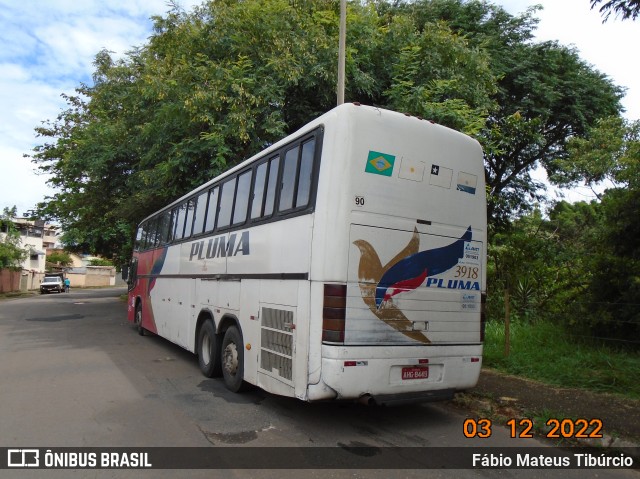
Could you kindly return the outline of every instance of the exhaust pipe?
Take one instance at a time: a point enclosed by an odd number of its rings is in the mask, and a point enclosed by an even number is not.
[[[357,402],[363,405],[368,406],[372,406],[376,405],[376,402],[374,398],[369,394],[364,394],[358,398]]]

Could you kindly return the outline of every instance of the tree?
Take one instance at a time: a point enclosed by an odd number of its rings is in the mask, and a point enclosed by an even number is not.
[[[600,337],[640,341],[640,314],[638,310],[638,299],[640,295],[640,244],[637,240],[640,234],[640,226],[638,222],[640,215],[640,189],[617,188],[607,191],[602,200],[603,221],[594,248],[598,252],[594,256],[588,293],[591,303],[591,329]]]
[[[611,13],[615,13],[616,17],[620,16],[622,20],[630,19],[635,20],[640,14],[640,0],[590,0],[592,10],[604,1],[605,3],[599,7],[600,14],[603,15],[603,23],[608,20]]]
[[[90,266],[113,266],[112,262],[108,260],[99,258],[95,258],[90,260]]]
[[[616,185],[603,193],[596,207],[599,220],[592,228],[578,228],[588,247],[584,254],[588,265],[583,269],[586,282],[583,300],[588,305],[582,313],[593,333],[600,337],[630,340],[640,334],[640,315],[637,311],[637,305],[640,294],[640,243],[636,240],[640,235],[640,228],[637,220],[640,215],[640,121],[628,122],[619,118],[609,118],[599,121],[586,138],[575,138],[569,142],[569,158],[558,165],[559,181],[574,183],[577,178],[586,180],[587,184],[591,185],[607,178]]]
[[[54,121],[46,122],[35,130],[46,142],[35,148],[31,158],[59,192],[38,207],[40,216],[59,220],[66,249],[96,253],[123,262],[130,254],[135,225],[148,214],[279,139],[334,106],[339,4],[334,0],[292,2],[284,0],[233,2],[225,0],[210,0],[188,14],[175,7],[165,17],[156,17],[154,32],[148,43],[116,61],[105,50],[97,54],[92,85],[79,85],[76,95],[65,96],[68,106]],[[373,4],[350,4],[347,61],[347,99],[399,109],[470,132],[476,131],[493,105],[490,95],[496,90],[487,55],[438,21],[418,28],[410,15],[382,15]]]
[[[492,97],[495,107],[487,114],[484,128],[476,135],[485,150],[485,174],[489,192],[488,202],[489,216],[492,223],[505,226],[514,215],[529,209],[545,195],[543,185],[532,180],[531,173],[537,166],[546,169],[549,175],[554,175],[556,162],[568,156],[567,143],[570,138],[583,137],[599,118],[619,115],[621,109],[620,100],[624,91],[612,83],[609,79],[582,60],[575,49],[565,47],[555,42],[535,43],[531,40],[538,21],[534,16],[538,7],[531,8],[521,15],[512,16],[501,7],[484,1],[438,0],[420,0],[416,2],[400,3],[400,9],[411,13],[418,23],[426,25],[437,19],[446,21],[452,30],[465,37],[472,46],[483,50],[489,55],[492,73],[499,79],[496,92]]]
[[[536,209],[514,220],[508,227],[494,233],[488,246],[489,262],[488,266],[489,296],[489,315],[494,318],[502,318],[504,305],[501,291],[509,289],[511,301],[511,309],[521,320],[534,321],[545,319],[557,322],[566,308],[567,303],[572,302],[585,289],[587,282],[583,280],[578,272],[583,270],[583,249],[579,239],[565,235],[574,232],[578,237],[594,218],[585,212],[591,207],[584,204],[585,216],[578,221],[573,214],[560,216],[564,206],[573,213],[572,206],[566,202],[556,206],[557,212],[551,220],[544,217],[540,210]],[[581,223],[581,229],[572,229],[569,225],[576,226]],[[566,220],[569,215],[572,221]]]
[[[384,93],[387,98],[387,107],[431,119],[450,127],[471,134],[477,134],[482,128],[488,114],[495,107],[491,95],[496,92],[495,78],[490,68],[488,55],[478,50],[470,49],[466,41],[460,37],[452,37],[451,29],[442,22],[422,26],[421,30],[405,41],[397,55],[391,69],[390,85]]]
[[[28,253],[21,246],[20,232],[15,227],[14,220],[17,214],[17,209],[15,205],[11,208],[5,207],[0,218],[0,233],[3,233],[0,243],[0,269],[7,268],[20,269],[20,263],[26,258]]]
[[[122,262],[129,258],[135,225],[147,215],[334,107],[339,6],[337,0],[310,1],[250,0],[243,2],[209,0],[188,14],[174,6],[164,17],[156,17],[154,33],[147,43],[117,61],[105,50],[96,55],[93,85],[79,85],[76,95],[66,96],[68,109],[35,130],[45,142],[34,149],[31,158],[59,192],[38,207],[40,216],[58,219],[65,233],[63,239],[68,250],[89,251]],[[500,7],[478,0],[419,0],[415,2],[350,3],[348,12],[347,99],[410,113],[474,135],[484,146],[490,222],[505,227],[518,212],[527,211],[544,192],[529,174],[539,165],[553,175],[566,155],[569,138],[582,138],[598,119],[619,114],[622,90],[580,59],[576,51],[551,42],[532,43],[535,8],[515,17]]]
[[[568,145],[568,155],[564,158],[557,159],[554,163],[555,172],[551,179],[557,184],[571,186],[583,182],[588,186],[593,186],[607,180],[625,189],[634,190],[640,189],[640,120],[628,121],[618,116],[599,119],[584,137],[576,137],[569,140]]]
[[[61,266],[67,266],[73,263],[71,256],[68,253],[64,252],[54,252],[47,256],[47,262],[55,264]]]

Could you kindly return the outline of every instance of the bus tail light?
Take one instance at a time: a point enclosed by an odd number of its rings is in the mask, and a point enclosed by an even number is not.
[[[480,342],[484,342],[485,335],[486,315],[486,301],[487,297],[486,293],[482,293],[481,296],[480,321],[481,319],[480,330]]]
[[[323,327],[322,340],[328,342],[343,343],[345,334],[345,325],[347,286],[343,284],[324,284],[323,315]]]

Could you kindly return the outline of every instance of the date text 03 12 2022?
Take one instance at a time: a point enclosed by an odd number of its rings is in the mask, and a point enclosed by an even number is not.
[[[578,439],[597,438],[602,438],[603,421],[599,419],[585,419],[581,418],[577,419],[562,419],[550,418],[545,423],[546,426],[544,436],[548,438],[563,438],[567,439],[574,438]],[[466,438],[489,438],[492,434],[493,420],[484,418],[479,419],[467,418],[463,425],[463,432]],[[534,420],[527,418],[520,419],[509,419],[506,423],[510,430],[510,436],[513,438],[533,438]]]

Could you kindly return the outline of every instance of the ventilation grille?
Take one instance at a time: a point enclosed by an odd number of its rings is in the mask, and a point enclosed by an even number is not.
[[[261,350],[261,369],[268,371],[280,377],[292,381],[292,358],[288,357],[280,356],[264,349]]]
[[[292,381],[293,329],[293,319],[294,315],[292,311],[263,307],[261,311],[261,351],[260,368],[274,375],[289,381]]]
[[[292,347],[293,339],[291,334],[283,333],[263,328],[261,336],[261,345],[263,349],[266,349],[292,357]]]
[[[269,328],[289,332],[293,323],[293,313],[292,311],[263,307],[262,310],[262,328]]]

